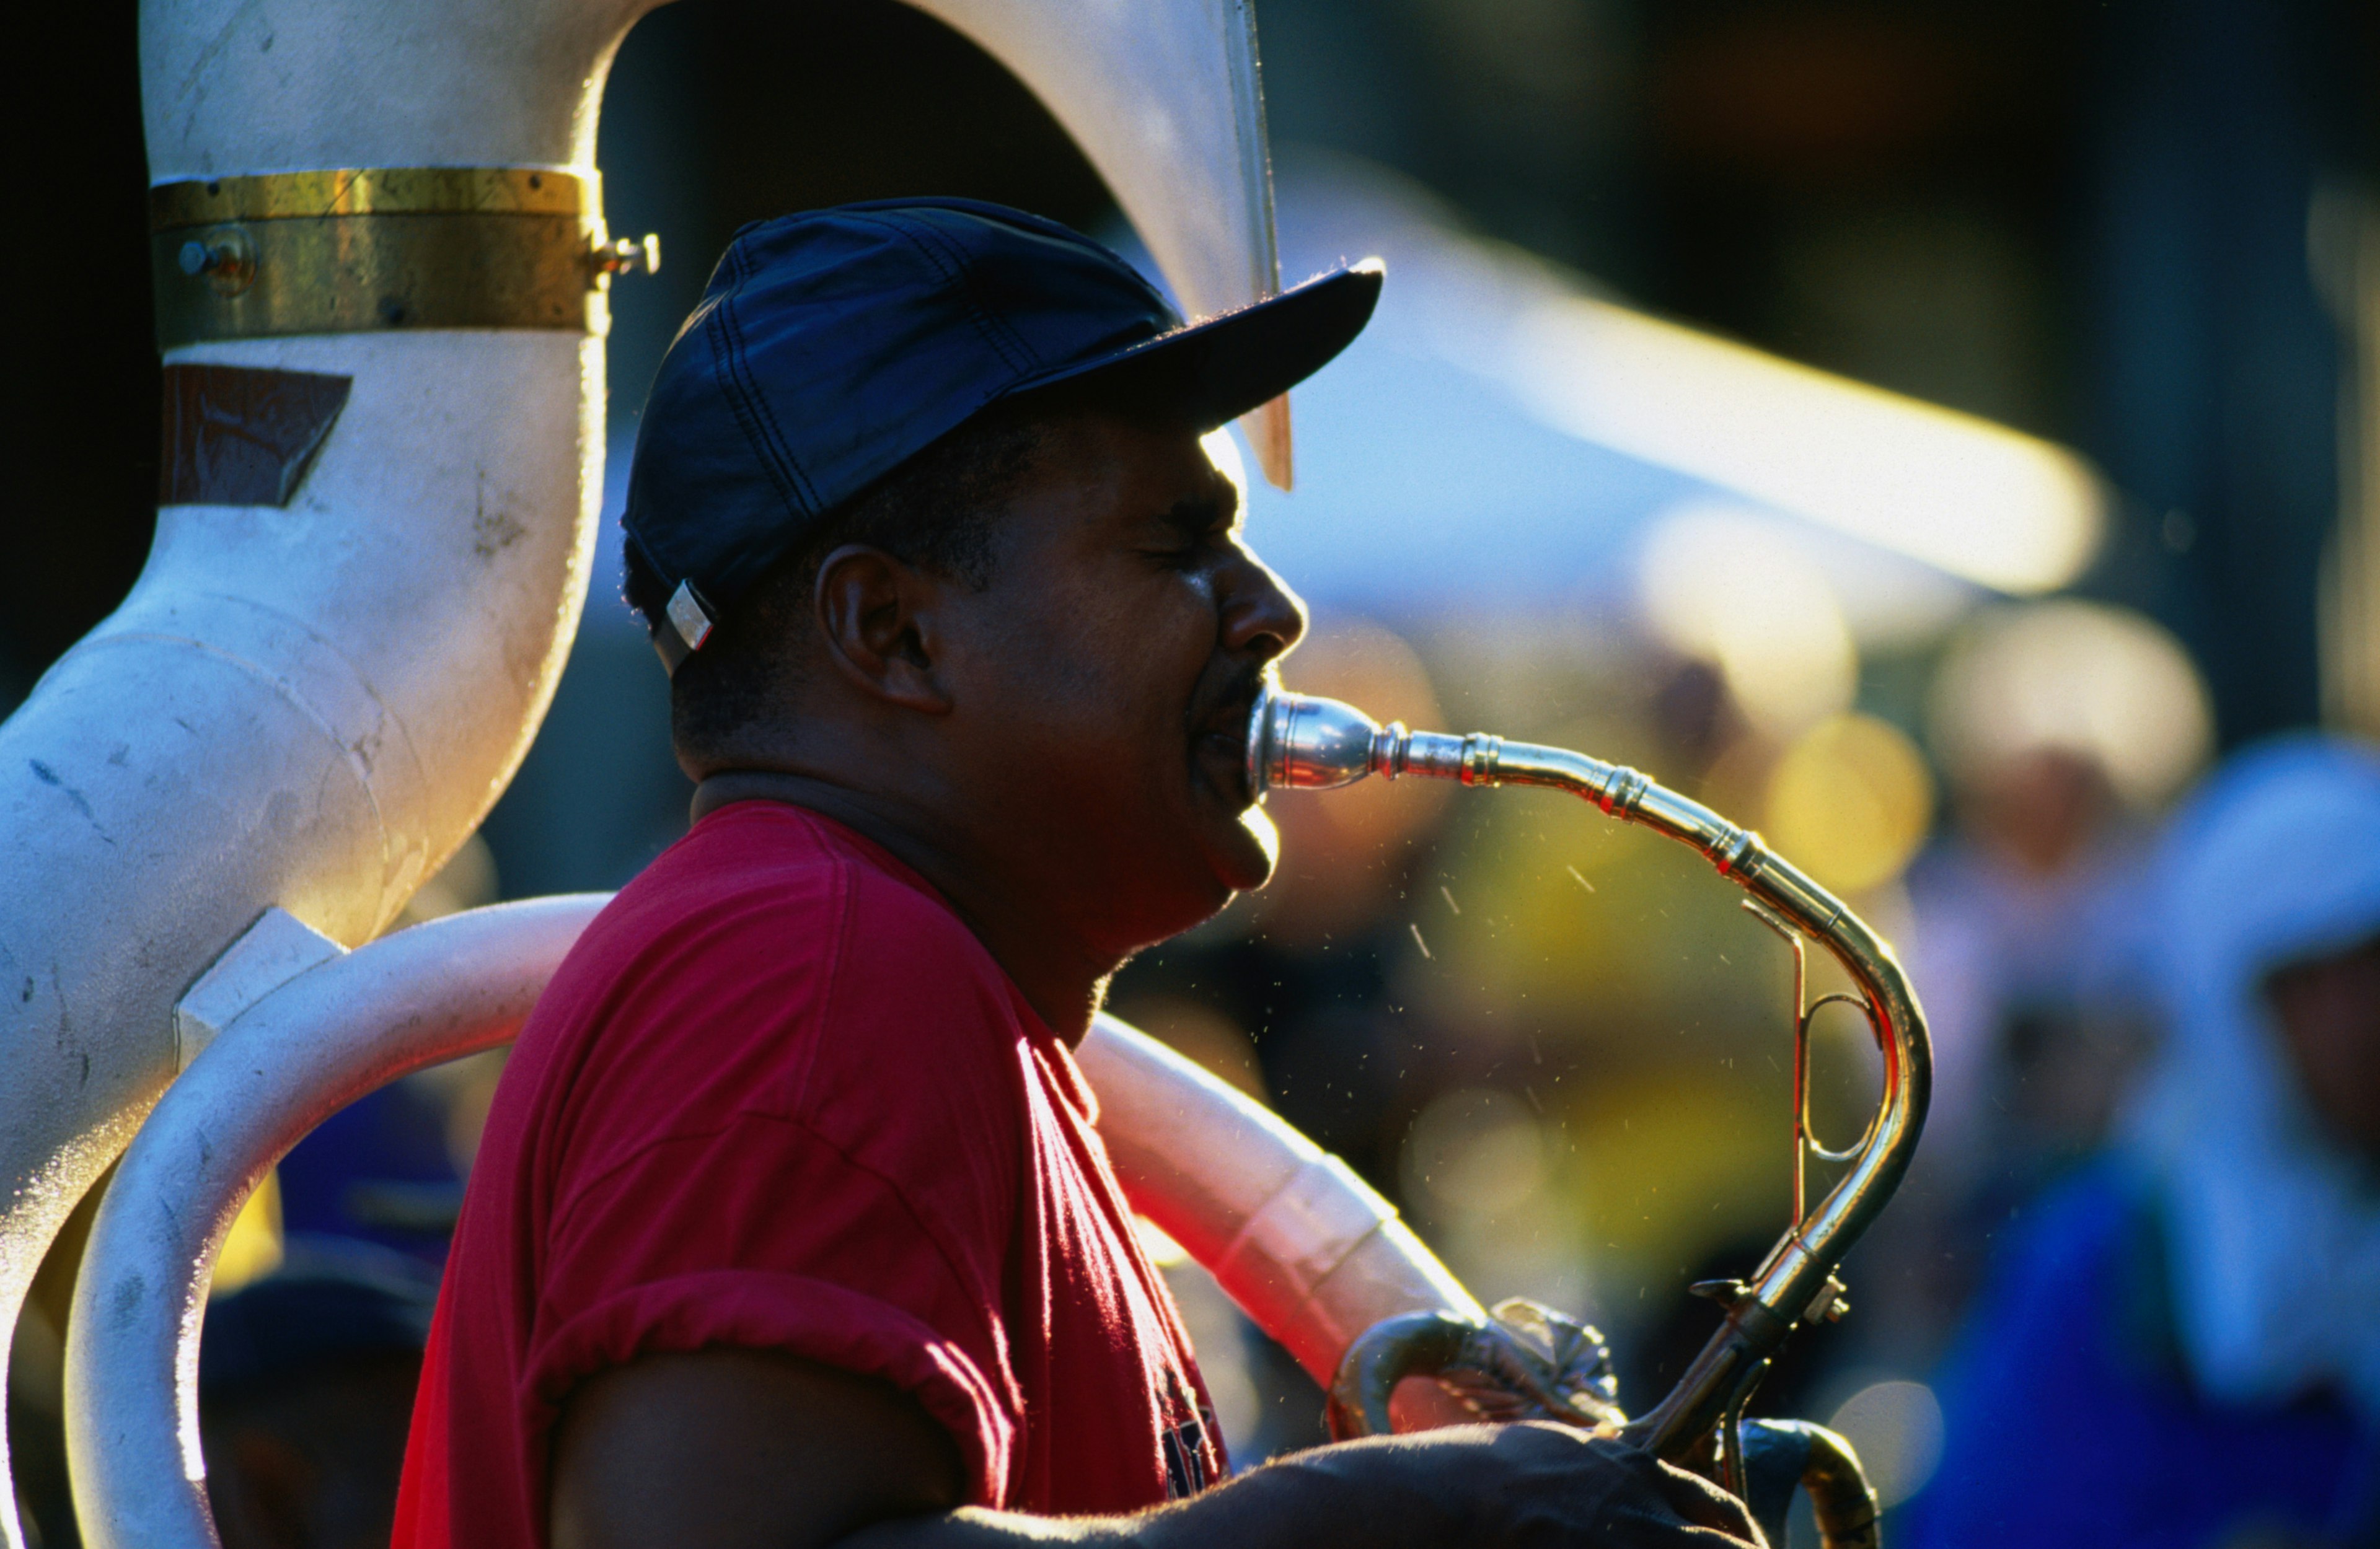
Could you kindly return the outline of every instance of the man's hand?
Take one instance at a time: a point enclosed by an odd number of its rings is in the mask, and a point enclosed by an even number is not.
[[[1562,1545],[1588,1549],[1737,1549],[1763,1542],[1740,1503],[1707,1482],[1616,1442],[1545,1422],[1473,1425],[1316,1448],[1257,1470],[1189,1500],[1127,1517],[1058,1519],[954,1507],[966,1488],[952,1440],[912,1398],[883,1383],[764,1351],[721,1350],[644,1358],[590,1379],[569,1398],[554,1434],[549,1542],[557,1549],[667,1545],[686,1549],[1015,1549],[1027,1544],[1075,1543],[1173,1549],[1330,1543],[1373,1549]]]
[[[1466,1545],[1590,1549],[1728,1549],[1764,1543],[1742,1504],[1713,1484],[1620,1442],[1547,1422],[1452,1427],[1407,1436],[1373,1438],[1293,1455],[1194,1501],[1153,1515],[1138,1539],[1155,1549],[1227,1543]]]

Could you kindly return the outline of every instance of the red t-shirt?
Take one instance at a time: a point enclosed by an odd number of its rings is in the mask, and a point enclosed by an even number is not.
[[[1073,1059],[938,893],[882,850],[833,822],[783,804],[751,800],[711,813],[594,920],[537,1005],[502,1080],[456,1230],[414,1413],[395,1535],[396,1549],[528,1549],[544,1542],[548,1436],[560,1403],[581,1378],[644,1353],[735,1346],[783,1351],[899,1384],[950,1432],[967,1465],[973,1504],[1054,1514],[1128,1511],[1188,1493],[1220,1474],[1223,1462],[1188,1341],[1164,1284],[1148,1262],[1094,1127],[1095,1100]]]

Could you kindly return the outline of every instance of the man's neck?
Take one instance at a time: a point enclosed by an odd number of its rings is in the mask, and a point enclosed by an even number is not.
[[[730,769],[710,774],[698,783],[690,812],[695,823],[725,805],[757,798],[796,805],[843,825],[880,846],[932,885],[997,962],[1048,1027],[1071,1047],[1081,1044],[1115,963],[1096,962],[1050,915],[988,875],[957,846],[937,840],[930,824],[897,803],[807,774],[770,769]]]

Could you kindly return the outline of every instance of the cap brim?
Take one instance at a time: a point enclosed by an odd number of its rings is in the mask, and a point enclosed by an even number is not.
[[[1368,260],[1305,283],[1251,306],[1173,331],[1105,358],[1081,363],[1018,388],[1020,395],[1065,383],[1085,387],[1095,378],[1102,393],[1112,388],[1121,401],[1187,419],[1202,431],[1214,430],[1277,397],[1329,363],[1362,332],[1376,308],[1384,276],[1378,260]]]

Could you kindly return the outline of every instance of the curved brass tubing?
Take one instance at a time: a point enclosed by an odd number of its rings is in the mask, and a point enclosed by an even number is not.
[[[1882,1096],[1864,1139],[1845,1154],[1822,1151],[1807,1134],[1800,1054],[1794,1081],[1796,1167],[1808,1153],[1848,1160],[1849,1169],[1815,1208],[1803,1215],[1797,1180],[1795,1220],[1748,1279],[1695,1287],[1725,1307],[1725,1321],[1669,1394],[1621,1433],[1631,1443],[1675,1463],[1710,1457],[1715,1437],[1723,1483],[1744,1489],[1742,1408],[1772,1358],[1800,1324],[1845,1311],[1837,1266],[1899,1186],[1919,1139],[1930,1093],[1931,1051],[1921,1007],[1891,948],[1828,889],[1768,850],[1760,837],[1635,771],[1561,748],[1379,726],[1353,706],[1269,687],[1257,705],[1250,727],[1250,789],[1337,787],[1374,775],[1451,779],[1466,785],[1547,787],[1584,798],[1615,819],[1645,827],[1694,848],[1748,896],[1747,906],[1793,944],[1798,967],[1803,939],[1826,949],[1852,977],[1883,1061]],[[1461,1343],[1455,1329],[1381,1326],[1358,1340],[1344,1361],[1331,1408],[1348,1435],[1381,1429],[1387,1393],[1402,1377],[1432,1372],[1441,1352]],[[1846,1537],[1828,1539],[1830,1547],[1873,1543],[1873,1507],[1864,1531],[1852,1524],[1854,1499],[1870,1499],[1854,1455],[1838,1439],[1811,1452],[1827,1465],[1804,1486],[1842,1507]],[[1803,1043],[1809,1008],[1795,1007],[1797,1045]]]

